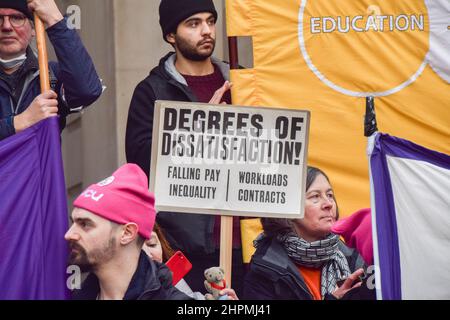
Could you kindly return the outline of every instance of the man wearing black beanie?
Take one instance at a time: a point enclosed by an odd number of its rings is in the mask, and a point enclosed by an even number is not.
[[[213,57],[216,40],[216,24],[218,16],[212,0],[162,0],[159,9],[159,18],[163,39],[176,50],[162,58],[159,65],[151,71],[150,75],[137,85],[130,106],[126,134],[126,151],[127,161],[138,164],[149,176],[154,105],[156,100],[190,101],[216,104],[223,103],[231,103],[229,76],[229,66]],[[157,220],[166,232],[166,236],[172,246],[184,252],[193,265],[193,269],[185,278],[194,291],[203,291],[204,270],[219,263],[220,216],[181,214],[164,212],[158,215]],[[239,219],[234,217],[232,286],[240,295],[240,286],[243,282],[244,267],[242,261]]]
[[[66,116],[70,113],[78,111],[94,102],[100,95],[102,91],[102,86],[92,61],[75,30],[69,29],[64,18],[53,0],[0,0],[0,140],[7,138],[32,126],[43,119],[60,115],[60,128],[64,129]],[[44,24],[49,38],[55,50],[58,62],[49,62],[49,75],[53,85],[53,90],[42,93],[40,92],[38,60],[30,45],[35,35],[33,27],[33,11],[37,14]]]

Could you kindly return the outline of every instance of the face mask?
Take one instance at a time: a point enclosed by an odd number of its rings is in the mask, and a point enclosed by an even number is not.
[[[4,60],[0,58],[0,64],[2,68],[6,70],[14,68],[23,64],[27,57],[26,54],[24,54],[20,56],[9,60]]]

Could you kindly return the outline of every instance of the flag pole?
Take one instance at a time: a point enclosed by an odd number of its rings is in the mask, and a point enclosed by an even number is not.
[[[40,80],[41,92],[50,90],[49,68],[48,63],[48,56],[46,40],[45,29],[44,25],[42,21],[36,13],[34,13],[34,18],[36,37],[38,53],[39,68],[40,74]]]
[[[366,97],[366,110],[364,120],[364,133],[365,137],[369,137],[373,135],[374,133],[378,131],[377,124],[377,122],[375,110],[375,104],[374,97],[370,96]]]

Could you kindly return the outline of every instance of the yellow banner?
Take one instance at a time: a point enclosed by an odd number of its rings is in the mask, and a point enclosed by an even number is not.
[[[374,96],[379,130],[414,142],[428,148],[449,154],[450,150],[450,44],[450,2],[445,0],[286,0],[269,1],[265,0],[227,0],[227,36],[253,36],[254,69],[233,70],[231,76],[234,85],[232,92],[234,104],[260,106],[277,106],[311,110],[311,127],[309,149],[309,164],[319,167],[328,174],[334,187],[342,217],[370,205],[367,156],[363,122],[366,96]]]

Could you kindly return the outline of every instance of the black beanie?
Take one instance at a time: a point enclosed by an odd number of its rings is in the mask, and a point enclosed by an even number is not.
[[[216,21],[217,21],[217,12],[215,8],[214,4],[212,0],[162,0],[159,7],[160,23],[163,35],[164,40],[166,41],[166,35],[176,31],[178,26],[182,21],[195,14],[203,12],[209,12],[213,14]]]
[[[33,16],[32,12],[28,9],[27,2],[26,0],[0,0],[0,8],[5,8],[14,9],[19,11],[23,13],[23,14],[27,16],[27,18],[33,20]]]

